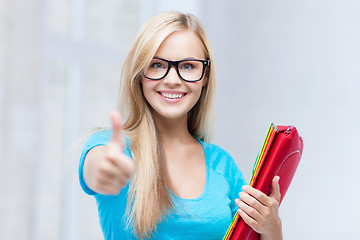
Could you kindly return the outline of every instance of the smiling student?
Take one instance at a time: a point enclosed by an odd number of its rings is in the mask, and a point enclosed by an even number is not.
[[[215,101],[215,68],[213,58],[205,32],[199,21],[192,15],[175,12],[165,12],[150,19],[140,31],[131,48],[123,66],[121,78],[120,109],[124,118],[124,126],[120,114],[117,110],[111,112],[112,129],[99,131],[90,136],[85,145],[80,159],[79,172],[80,183],[86,193],[94,196],[97,202],[101,228],[105,239],[222,239],[236,211],[253,229],[261,234],[261,239],[282,239],[281,221],[278,214],[280,191],[277,176],[273,179],[270,197],[246,185],[244,178],[233,159],[225,150],[209,142],[212,128],[213,112]]]

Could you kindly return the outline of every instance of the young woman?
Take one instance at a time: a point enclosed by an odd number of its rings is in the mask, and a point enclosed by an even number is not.
[[[80,162],[79,173],[81,186],[85,192],[95,196],[97,203],[101,227],[105,239],[222,239],[236,211],[253,229],[261,234],[261,239],[282,239],[281,221],[278,215],[280,193],[277,176],[273,179],[270,197],[246,185],[242,174],[229,154],[218,146],[208,143],[211,131],[215,93],[215,71],[213,57],[203,28],[194,16],[173,12],[166,12],[154,17],[143,27],[132,46],[123,66],[121,81],[121,108],[125,121],[123,127],[119,111],[111,112],[112,129],[97,132],[90,137],[84,147]]]

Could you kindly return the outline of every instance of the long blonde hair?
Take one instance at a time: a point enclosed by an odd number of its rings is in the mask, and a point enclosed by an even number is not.
[[[160,137],[155,124],[150,107],[143,94],[141,86],[142,71],[146,69],[164,39],[174,32],[184,30],[191,30],[197,35],[203,46],[205,57],[210,60],[210,66],[207,70],[205,77],[207,82],[203,89],[199,100],[188,114],[188,130],[194,136],[205,141],[209,141],[212,129],[215,98],[215,74],[214,61],[204,29],[197,18],[192,15],[175,12],[165,12],[154,17],[147,22],[140,31],[129,52],[122,69],[119,104],[119,109],[126,120],[124,124],[124,130],[131,140],[131,153],[136,167],[132,178],[128,195],[128,203],[127,208],[128,224],[132,224],[136,235],[140,238],[149,238],[167,212],[174,207],[169,190],[169,185],[166,166],[162,154]]]

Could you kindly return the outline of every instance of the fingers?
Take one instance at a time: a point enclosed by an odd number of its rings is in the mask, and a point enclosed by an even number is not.
[[[121,116],[118,110],[113,110],[110,114],[110,118],[111,118],[113,134],[111,140],[111,142],[114,142],[118,144],[122,150],[124,146],[123,142],[122,129]]]
[[[108,157],[108,158],[111,162],[114,169],[115,168],[118,174],[118,177],[124,177],[127,179],[129,179],[133,173],[134,167],[133,161],[128,157],[124,154],[122,153],[115,158]]]
[[[132,160],[124,154],[123,150],[119,147],[117,142],[113,142],[111,141],[107,146],[106,150],[106,154],[105,156],[116,170],[127,178],[130,178],[134,168]]]
[[[250,206],[258,212],[262,213],[261,212],[261,209],[263,205],[263,204],[256,199],[256,198],[249,194],[244,191],[239,193],[239,198],[243,201],[239,201],[248,206]],[[242,206],[238,204],[239,208],[240,207]]]
[[[239,193],[240,199],[235,200],[236,205],[239,207],[238,212],[241,218],[252,228],[259,233],[266,233],[278,228],[279,224],[278,208],[281,194],[280,193],[279,181],[279,177],[277,176],[273,178],[271,186],[271,194],[268,196],[262,192],[250,186],[243,186],[243,191]]]
[[[235,202],[239,208],[238,213],[240,214],[244,214],[244,213],[249,217],[253,219],[253,220],[257,222],[255,219],[262,219],[262,217],[260,213],[256,208],[252,207],[246,203],[246,201],[242,199],[242,201],[238,199],[236,199]]]
[[[237,212],[247,225],[248,225],[254,230],[257,232],[259,232],[258,225],[259,225],[257,221],[253,218],[251,217],[245,212],[240,208],[239,208]]]
[[[121,152],[119,147],[113,145],[117,143],[109,143],[109,145],[105,146],[105,151],[103,157],[103,159],[98,162],[98,166],[97,170],[94,174],[94,183],[96,192],[103,194],[118,194],[123,187],[125,187],[132,175],[134,169],[132,160],[128,157],[122,152]]]
[[[243,186],[243,193],[242,191],[239,195],[240,197],[240,194],[243,195],[247,194],[251,196],[255,199],[262,205],[268,206],[269,204],[269,197],[267,195],[260,191],[250,186]]]
[[[266,207],[263,205],[256,199],[252,196],[247,193],[243,192],[242,191],[239,195],[241,200],[237,199],[235,201],[236,203],[239,208],[237,212],[238,212],[240,216],[244,221],[247,224],[254,230],[260,234],[263,224],[266,220],[267,213],[266,212]]]
[[[269,197],[273,198],[279,202],[280,202],[281,198],[281,195],[279,182],[280,178],[279,176],[275,176],[272,180],[270,192],[270,196]]]
[[[122,188],[126,186],[127,183],[123,183],[116,181],[108,181],[108,179],[103,179],[105,180],[99,180],[98,182],[97,189],[99,190],[95,191],[100,194],[111,195],[115,195],[119,194]]]
[[[97,146],[88,152],[84,166],[84,178],[89,187],[96,192],[102,194],[118,194],[124,186],[125,187],[132,176],[135,168],[132,160],[124,153],[124,143],[122,129],[121,118],[120,114],[116,109],[110,113],[112,128],[112,136],[108,144],[103,146]]]
[[[88,178],[90,183],[93,187],[93,190],[102,194],[118,194],[123,187],[125,187],[132,176],[134,169],[134,163],[124,152],[124,143],[122,131],[121,116],[117,110],[113,110],[110,115],[113,133],[109,143],[105,146],[99,148],[97,155],[92,157],[94,165],[92,167]]]
[[[131,176],[131,172],[129,172],[120,165],[116,165],[111,161],[103,161],[99,167],[99,181],[108,182],[117,182],[122,184],[120,185],[124,185],[128,180]]]
[[[123,137],[122,130],[121,116],[118,110],[113,110],[110,115],[112,123],[113,131],[112,139],[108,145],[109,146],[108,157],[111,160],[113,160],[113,163],[121,169],[126,178],[130,178],[132,173],[134,169],[134,166],[133,161],[124,154],[123,153],[124,145],[124,141]],[[115,147],[120,145],[120,148]]]
[[[270,195],[268,196],[262,192],[250,186],[243,186],[243,190],[245,194],[246,193],[250,195],[256,199],[262,204],[266,206],[272,206],[274,203],[275,200],[278,204],[280,201],[281,196],[279,182],[280,177],[279,176],[275,176],[272,180],[270,192]]]

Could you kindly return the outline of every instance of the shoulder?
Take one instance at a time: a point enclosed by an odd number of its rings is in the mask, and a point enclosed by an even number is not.
[[[210,168],[211,168],[217,172],[222,174],[226,174],[229,171],[239,170],[233,158],[226,150],[219,146],[213,143],[201,142],[203,146],[205,154],[205,156],[208,162]]]
[[[202,142],[204,148],[205,156],[209,170],[214,172],[222,176],[228,183],[230,187],[231,192],[236,194],[240,191],[242,186],[246,184],[244,177],[233,158],[226,150],[215,144]]]
[[[99,129],[89,134],[85,143],[83,147],[83,153],[87,154],[86,153],[93,148],[97,146],[103,145],[107,145],[109,142],[112,136],[112,129]],[[130,147],[131,143],[129,137],[125,136],[124,139],[124,150],[125,154],[131,157],[130,151]]]
[[[112,135],[112,130],[110,129],[99,129],[101,130],[97,130],[89,134],[89,135],[86,141],[85,146],[90,146],[94,147],[94,145],[104,145],[108,143]]]
[[[85,147],[89,146],[92,147],[99,145],[104,145],[108,144],[112,136],[113,131],[111,130],[113,129],[100,129],[89,133],[89,134],[85,143]],[[129,147],[130,146],[130,142],[129,138],[125,136],[124,138],[125,146],[125,147]]]

